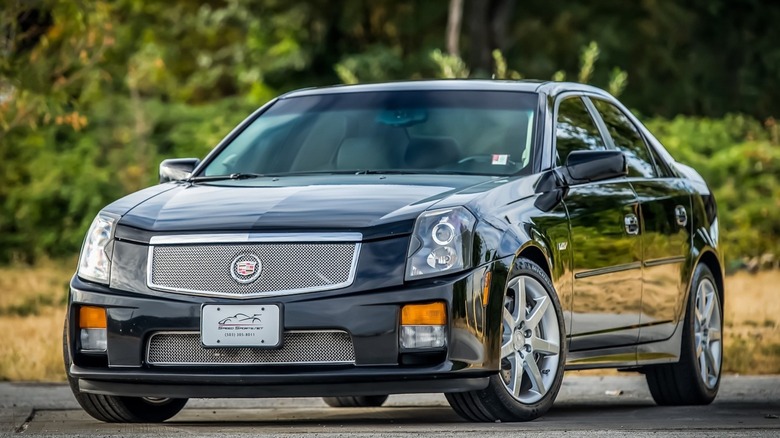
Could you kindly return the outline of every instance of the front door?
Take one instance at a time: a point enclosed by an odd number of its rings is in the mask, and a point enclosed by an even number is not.
[[[571,244],[573,285],[572,321],[570,351],[633,345],[638,339],[641,304],[642,276],[640,231],[641,227],[638,200],[629,182],[622,178],[571,186],[563,200],[568,213],[571,227]],[[606,149],[605,141],[580,96],[571,96],[560,102],[557,113],[556,130],[556,149],[561,165],[572,150]]]

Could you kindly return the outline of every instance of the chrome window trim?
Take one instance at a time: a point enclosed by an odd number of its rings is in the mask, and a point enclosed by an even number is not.
[[[144,361],[146,365],[151,365],[157,367],[196,366],[261,366],[294,365],[299,364],[308,365],[312,364],[319,365],[334,365],[355,364],[356,360],[348,361],[318,361],[296,362],[274,362],[244,363],[217,363],[191,362],[178,362],[174,363],[168,362],[149,362],[151,344],[154,337],[160,335],[200,335],[199,331],[170,330],[154,332],[150,335],[146,344]],[[283,336],[289,333],[343,333],[350,337],[353,347],[353,356],[354,354],[354,342],[350,333],[342,330],[325,329],[327,330],[291,330],[283,332]],[[229,348],[253,348],[251,347],[226,347]]]
[[[272,297],[292,295],[339,289],[349,287],[354,281],[361,247],[362,233],[325,233],[315,234],[293,233],[277,234],[225,234],[152,236],[147,253],[146,276],[146,284],[149,289],[159,291],[198,296],[226,298],[230,299],[243,300],[261,297]],[[184,244],[265,243],[318,243],[329,242],[336,243],[355,242],[355,247],[349,273],[346,281],[324,286],[252,293],[240,295],[228,292],[207,291],[168,287],[155,284],[152,279],[153,255],[155,246],[166,246]]]

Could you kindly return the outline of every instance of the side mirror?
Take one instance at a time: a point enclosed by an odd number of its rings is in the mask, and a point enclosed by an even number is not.
[[[563,176],[567,185],[596,181],[625,176],[628,174],[628,170],[626,157],[621,151],[609,150],[586,150],[571,152],[567,158],[566,163],[563,169]]]
[[[159,168],[159,182],[162,183],[173,181],[182,180],[190,177],[195,167],[199,164],[200,160],[196,158],[184,158],[182,159],[167,159],[161,162]]]

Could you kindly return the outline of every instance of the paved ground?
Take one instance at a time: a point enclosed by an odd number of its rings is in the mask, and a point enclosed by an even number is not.
[[[712,405],[703,407],[658,407],[653,404],[643,378],[637,375],[610,377],[567,376],[555,406],[547,416],[529,423],[465,423],[453,413],[442,395],[414,395],[392,396],[385,407],[366,409],[336,409],[327,407],[320,399],[284,399],[192,400],[181,413],[168,422],[158,425],[120,425],[99,423],[81,411],[65,385],[51,385],[0,383],[0,436],[116,436],[153,437],[212,436],[224,437],[245,436],[368,437],[423,436],[492,437],[517,436],[520,431],[525,436],[542,436],[554,431],[556,435],[609,437],[642,436],[721,436],[726,437],[755,436],[780,437],[780,376],[750,377],[730,376],[724,379],[719,396]]]

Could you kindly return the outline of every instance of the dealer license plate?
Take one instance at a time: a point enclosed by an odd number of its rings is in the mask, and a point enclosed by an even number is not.
[[[201,315],[201,342],[206,347],[257,347],[272,348],[281,346],[281,329],[280,306],[276,305],[203,305]]]

